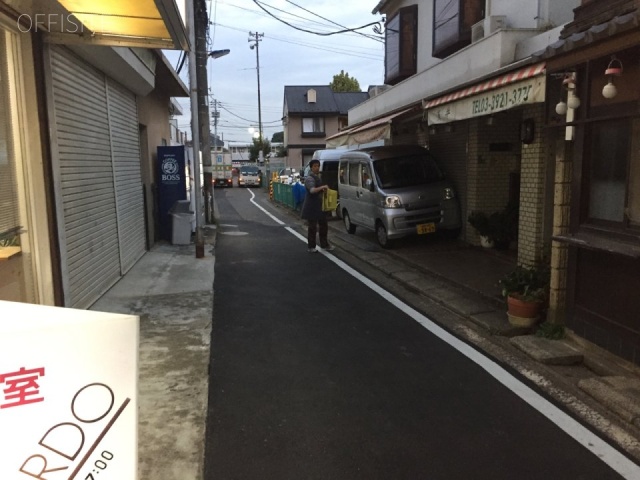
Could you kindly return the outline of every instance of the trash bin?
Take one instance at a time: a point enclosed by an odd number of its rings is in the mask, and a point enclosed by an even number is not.
[[[190,210],[190,200],[177,200],[169,211],[172,218],[172,244],[179,245],[187,245],[191,243],[191,225],[194,212]]]

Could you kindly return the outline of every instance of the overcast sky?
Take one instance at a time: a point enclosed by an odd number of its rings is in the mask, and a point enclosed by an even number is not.
[[[249,127],[258,125],[258,90],[256,50],[250,49],[249,32],[264,34],[259,44],[261,109],[264,135],[269,141],[273,133],[283,130],[282,122],[284,85],[328,85],[342,69],[358,81],[363,92],[370,85],[381,85],[384,79],[384,44],[380,41],[382,37],[374,33],[371,26],[351,32],[325,36],[299,31],[295,27],[320,33],[333,32],[347,28],[353,29],[381,20],[380,15],[371,15],[379,0],[268,0],[256,2],[252,0],[206,0],[211,20],[209,50],[231,49],[229,54],[217,59],[210,59],[208,65],[211,110],[214,98],[221,104],[218,134],[226,141],[251,142]],[[180,98],[179,103],[183,106],[184,115],[178,118],[180,129],[190,131],[189,98]],[[164,51],[175,69],[178,64],[180,52]],[[179,74],[188,86],[188,67],[186,62]],[[273,17],[294,25],[290,26]]]

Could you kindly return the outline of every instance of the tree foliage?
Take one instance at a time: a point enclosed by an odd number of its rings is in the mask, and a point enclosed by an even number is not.
[[[271,142],[274,143],[283,143],[284,141],[284,131],[279,131],[281,132],[276,132],[272,135]]]
[[[252,140],[252,144],[249,148],[249,158],[250,162],[257,162],[259,158],[260,146],[260,141],[257,137]],[[263,156],[266,160],[267,155],[271,152],[271,144],[269,140],[262,138],[262,148]]]
[[[359,83],[354,77],[350,77],[348,73],[341,70],[340,74],[334,75],[333,80],[329,85],[331,89],[335,92],[359,92],[361,91]]]
[[[277,147],[276,152],[276,156],[279,157],[286,157],[288,154],[288,149],[286,148],[282,145],[281,145]]]

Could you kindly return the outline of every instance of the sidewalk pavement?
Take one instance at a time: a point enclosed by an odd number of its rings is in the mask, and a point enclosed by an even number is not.
[[[499,296],[497,281],[516,264],[514,257],[450,241],[406,240],[393,250],[384,251],[371,242],[366,233],[347,235],[340,220],[330,221],[330,240],[337,247],[334,253],[348,263],[359,262],[413,293],[458,314],[462,325],[456,334],[471,332],[465,325],[472,325],[482,336],[472,333],[465,339],[519,372],[601,433],[620,445],[636,462],[640,462],[640,370],[571,335],[561,341],[544,339],[508,325],[503,301]],[[203,473],[210,340],[213,306],[215,227],[206,227],[205,258],[195,258],[195,246],[156,245],[108,292],[93,306],[93,310],[140,315],[139,400],[139,478],[159,480],[201,480]],[[296,213],[285,207],[275,206],[283,218],[288,217],[288,224],[306,235],[306,229]],[[540,369],[520,368],[514,360],[519,354]],[[267,193],[260,191],[257,198],[267,201]],[[613,415],[613,422],[603,416],[603,412]]]
[[[214,258],[212,251],[216,230],[206,230],[205,257],[195,258],[195,246],[158,244],[145,254],[124,277],[93,306],[92,310],[132,314],[140,316],[139,384],[138,411],[139,479],[144,480],[194,480],[203,478],[204,444],[208,395],[208,373],[213,301]]]

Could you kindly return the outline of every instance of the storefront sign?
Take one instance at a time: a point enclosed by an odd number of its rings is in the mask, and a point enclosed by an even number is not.
[[[0,479],[81,480],[116,480],[137,478],[137,389],[138,317],[132,316],[0,301]]]
[[[160,237],[165,240],[171,241],[172,237],[172,218],[170,212],[172,208],[177,201],[187,199],[187,184],[188,176],[186,166],[186,151],[184,146],[161,146],[157,147],[158,177],[157,194],[159,213],[159,228]]]
[[[427,112],[429,124],[441,124],[495,113],[523,105],[544,102],[545,98],[545,80],[543,75],[532,78],[455,101],[429,108]]]

